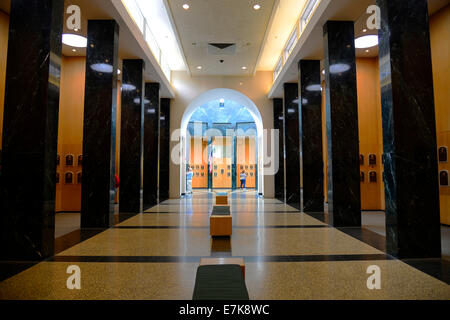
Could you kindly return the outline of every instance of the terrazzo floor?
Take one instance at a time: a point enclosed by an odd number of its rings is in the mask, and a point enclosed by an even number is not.
[[[382,246],[372,246],[369,241],[362,242],[350,233],[330,227],[318,218],[299,212],[277,200],[258,198],[255,192],[233,192],[229,198],[233,217],[233,234],[231,239],[212,239],[209,235],[209,213],[214,205],[213,194],[203,192],[180,200],[169,200],[140,214],[123,219],[112,228],[96,234],[77,244],[69,246],[47,261],[39,263],[5,280],[0,283],[0,299],[101,300],[109,299],[164,300],[191,300],[193,292],[196,270],[202,257],[243,257],[246,265],[246,283],[251,300],[277,299],[290,300],[383,299],[450,299],[450,287],[444,280],[426,273],[386,254]],[[70,265],[78,265],[81,271],[81,290],[68,290],[66,284],[69,275],[65,272]],[[381,272],[381,290],[370,290],[367,286],[368,275],[367,267],[377,265]]]

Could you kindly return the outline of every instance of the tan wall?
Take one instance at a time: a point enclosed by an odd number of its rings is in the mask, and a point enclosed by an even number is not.
[[[272,84],[273,76],[272,72],[257,72],[254,77],[225,77],[217,76],[191,77],[185,72],[172,72],[172,84],[176,91],[176,98],[172,100],[171,107],[171,133],[180,128],[183,115],[189,104],[197,97],[207,91],[218,88],[226,88],[238,91],[247,96],[258,108],[262,117],[264,129],[273,129],[273,102],[267,96]],[[180,190],[180,166],[175,164],[171,160],[170,167],[170,198],[178,198]],[[274,197],[274,176],[266,176],[264,180],[265,193],[265,197],[270,198]],[[171,152],[177,144],[177,142],[171,142]]]
[[[81,185],[77,183],[76,174],[82,171],[82,166],[78,166],[77,160],[78,155],[82,155],[83,133],[84,97],[85,89],[85,57],[69,57],[63,56],[61,68],[61,83],[58,136],[58,153],[61,158],[60,164],[57,168],[60,178],[60,182],[57,186],[56,193],[56,212],[68,212],[81,210]],[[116,172],[118,175],[119,170],[120,152],[120,90],[118,90],[117,98],[116,147]],[[64,176],[66,172],[73,172],[74,176],[74,184],[64,184]],[[65,166],[65,156],[72,153],[74,157],[74,166]],[[118,82],[118,88],[120,88],[120,82]]]
[[[85,72],[85,57],[64,57],[63,55],[61,69],[61,83],[59,117],[58,142],[58,153],[62,159],[57,169],[60,175],[60,182],[57,186],[56,199],[56,212],[79,211],[81,210],[81,185],[77,183],[76,178],[77,173],[82,171],[82,167],[78,165],[77,160],[78,156],[82,154],[83,130],[84,94]],[[73,172],[74,176],[74,184],[65,184],[64,177],[66,172]],[[65,155],[71,154],[75,157],[74,166],[65,166]]]
[[[4,100],[6,71],[7,57],[8,40],[9,32],[9,16],[2,11],[0,11],[0,151],[2,148],[2,142],[3,122]]]
[[[446,146],[450,149],[450,66],[449,62],[450,18],[450,5],[449,5],[431,17],[430,22],[430,29],[433,69],[437,131],[437,141],[438,147]],[[440,195],[441,223],[450,225],[450,187],[440,187]],[[439,163],[439,170],[448,170],[450,173],[450,166],[448,162],[446,163]]]
[[[361,170],[364,174],[364,182],[361,183],[361,202],[362,210],[384,210],[384,203],[385,199],[384,190],[384,183],[382,178],[383,170],[382,160],[383,148],[382,128],[381,105],[380,77],[379,75],[378,58],[361,58],[356,60],[357,70],[358,115],[359,121],[359,142],[360,154],[364,156],[364,163],[361,167]],[[369,165],[369,157],[370,153],[376,155],[376,165]],[[376,172],[377,182],[370,182],[369,175],[372,172]]]

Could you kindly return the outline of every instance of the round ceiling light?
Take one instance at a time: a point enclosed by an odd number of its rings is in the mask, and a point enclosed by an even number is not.
[[[359,49],[374,47],[374,46],[378,45],[379,41],[378,40],[378,36],[376,35],[366,35],[368,36],[363,36],[356,39],[355,42],[355,47]]]
[[[243,65],[242,70],[247,70],[247,68],[248,67],[244,66]]]
[[[258,10],[262,7],[258,4],[256,4],[253,6],[254,10]]]
[[[202,69],[202,66],[197,66],[197,69],[200,70]]]
[[[188,10],[190,8],[189,4],[184,4],[183,7],[183,9]]]
[[[63,44],[73,47],[83,48],[87,47],[87,38],[84,37],[79,35],[73,34],[63,34],[62,39]]]

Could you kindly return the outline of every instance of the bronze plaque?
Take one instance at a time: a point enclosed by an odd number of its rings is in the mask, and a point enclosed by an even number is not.
[[[449,175],[448,171],[444,170],[440,172],[440,186],[449,186]]]
[[[448,162],[448,148],[446,147],[440,147],[439,150],[439,162]]]
[[[67,155],[66,154],[65,161],[65,165],[68,166],[73,166],[74,159],[73,155],[69,155],[71,154]]]
[[[370,183],[376,183],[377,181],[377,173],[375,171],[371,171],[369,174]]]

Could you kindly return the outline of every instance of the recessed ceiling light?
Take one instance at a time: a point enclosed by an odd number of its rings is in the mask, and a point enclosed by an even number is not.
[[[258,4],[256,4],[253,6],[254,10],[258,10],[262,7]]]
[[[368,49],[364,51],[367,53],[369,53],[371,51]]]
[[[202,69],[202,66],[197,66],[197,69],[200,70]]]
[[[72,52],[76,52],[76,49],[72,49]]]
[[[356,39],[355,42],[355,47],[360,49],[364,48],[368,48],[376,46],[379,43],[377,35],[366,35],[368,36],[363,36]]]
[[[62,36],[62,40],[63,44],[73,47],[83,48],[87,46],[87,38],[84,37],[79,35],[71,34],[63,34]]]
[[[365,33],[369,30],[366,29],[361,30]]]
[[[242,70],[247,70],[247,68],[248,67],[244,66],[243,65]]]
[[[189,4],[184,4],[183,7],[183,9],[188,10],[190,8]]]

